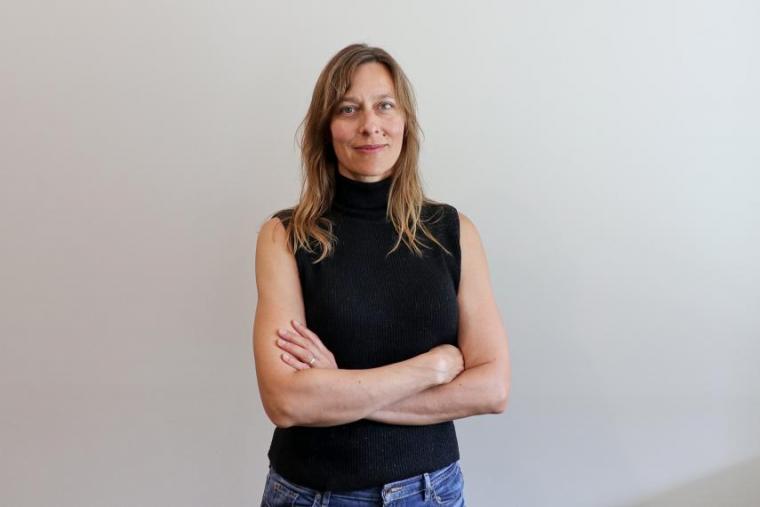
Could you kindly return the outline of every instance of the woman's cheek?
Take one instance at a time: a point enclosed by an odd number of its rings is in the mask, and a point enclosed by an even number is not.
[[[347,134],[347,130],[344,125],[339,125],[334,124],[331,129],[331,133],[334,140],[340,143],[345,143],[348,137]]]
[[[404,123],[403,119],[397,118],[388,126],[388,131],[395,136],[399,136],[403,135],[404,129]]]

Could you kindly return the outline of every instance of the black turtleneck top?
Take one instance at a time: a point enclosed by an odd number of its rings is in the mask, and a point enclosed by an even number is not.
[[[387,256],[397,239],[397,233],[386,216],[392,176],[376,182],[362,182],[345,177],[334,169],[335,195],[331,206],[325,216],[332,221],[337,241],[333,254],[316,264],[311,263],[319,256],[299,249],[296,256],[305,309],[306,325],[317,334],[334,356],[338,367],[348,369],[368,369],[406,360],[441,344],[457,345],[458,319],[457,296],[460,274],[459,220],[457,210],[449,204],[425,201],[422,217],[438,241],[449,250],[451,256],[422,234],[419,239],[432,248],[422,248],[423,257],[418,257],[402,242],[397,250]],[[322,491],[346,491],[376,486],[440,468],[459,459],[458,442],[453,421],[427,425],[395,425],[363,419],[346,424],[326,427],[303,427],[275,428],[268,453],[272,468],[291,482]],[[293,208],[274,213],[285,225]]]

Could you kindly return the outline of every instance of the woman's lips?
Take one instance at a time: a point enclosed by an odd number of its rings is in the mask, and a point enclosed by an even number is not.
[[[386,146],[384,145],[366,145],[368,146],[359,147],[355,148],[359,151],[363,153],[373,153],[377,152],[381,150]]]

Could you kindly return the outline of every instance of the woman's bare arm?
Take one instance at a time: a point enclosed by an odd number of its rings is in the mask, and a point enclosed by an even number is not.
[[[281,350],[275,344],[278,328],[288,329],[292,318],[305,322],[303,302],[296,261],[287,247],[285,228],[278,218],[272,218],[262,225],[257,241],[255,267],[258,296],[253,333],[253,348],[258,384],[265,411],[274,424],[281,427],[296,426],[332,426],[361,419],[383,407],[448,381],[444,378],[436,354],[425,353],[407,360],[377,368],[358,370],[334,369],[313,369],[296,371],[280,359]]]
[[[496,405],[483,394],[501,388],[491,385],[494,378],[499,375],[497,366],[490,362],[465,369],[451,382],[433,387],[381,408],[370,414],[365,418],[389,424],[408,425],[427,425],[479,415],[503,413],[505,406],[501,404]]]

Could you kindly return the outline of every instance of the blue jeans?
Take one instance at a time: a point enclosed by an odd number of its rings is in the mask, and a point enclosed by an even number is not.
[[[464,481],[459,459],[440,469],[377,486],[351,491],[320,491],[296,484],[282,477],[270,466],[265,485],[261,507],[376,507],[386,506],[401,507],[429,506],[450,507],[465,507],[463,492]]]

